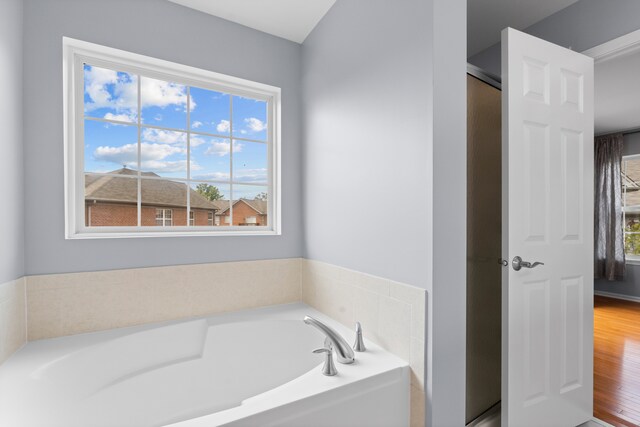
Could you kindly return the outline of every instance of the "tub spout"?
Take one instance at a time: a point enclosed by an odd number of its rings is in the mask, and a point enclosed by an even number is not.
[[[304,321],[307,324],[313,326],[325,334],[326,338],[325,343],[330,343],[331,347],[336,354],[338,362],[345,364],[350,364],[354,362],[354,353],[351,347],[339,333],[325,324],[314,318],[309,316],[305,316]]]

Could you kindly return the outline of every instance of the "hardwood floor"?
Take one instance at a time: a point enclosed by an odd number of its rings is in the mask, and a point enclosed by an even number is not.
[[[599,296],[595,296],[594,313],[594,416],[615,426],[640,426],[640,303],[621,300]]]

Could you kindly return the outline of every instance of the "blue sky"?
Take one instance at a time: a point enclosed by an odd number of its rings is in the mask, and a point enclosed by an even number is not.
[[[231,165],[230,152],[233,148],[233,180],[248,185],[234,185],[234,198],[251,197],[267,189],[254,184],[267,182],[267,144],[232,139],[232,137],[267,141],[267,107],[266,102],[178,84],[140,76],[141,98],[141,156],[138,160],[137,96],[138,76],[86,65],[84,69],[84,100],[86,117],[116,120],[130,124],[115,124],[85,119],[85,171],[105,173],[125,166],[136,170],[140,159],[141,170],[172,178],[187,178],[187,130],[191,131],[190,145],[191,155],[191,179],[199,181],[212,180],[229,181]],[[166,130],[145,127],[144,124],[171,128]],[[196,132],[217,134],[222,137],[211,137]],[[191,123],[187,123],[187,109],[189,104]],[[231,118],[230,105],[233,101],[233,122]],[[217,185],[222,190],[225,185]]]

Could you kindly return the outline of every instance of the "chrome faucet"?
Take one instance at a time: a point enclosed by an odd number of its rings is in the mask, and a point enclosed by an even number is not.
[[[340,334],[325,324],[314,318],[309,316],[305,316],[304,321],[305,323],[315,327],[325,334],[325,347],[331,348],[336,354],[338,362],[345,364],[349,364],[353,363],[355,359],[353,350]]]

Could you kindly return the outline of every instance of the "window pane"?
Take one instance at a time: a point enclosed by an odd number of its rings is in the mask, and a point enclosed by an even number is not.
[[[253,226],[264,226],[268,225],[268,186],[260,186],[242,185],[234,184],[233,189],[233,225],[242,226],[250,225]]]
[[[633,255],[640,255],[640,234],[625,234],[625,253]]]
[[[233,182],[238,182],[250,184],[268,184],[267,172],[268,154],[268,148],[267,144],[244,141],[234,141],[233,146]]]
[[[125,177],[101,176],[85,174],[85,226],[95,227],[116,226],[137,226],[137,207],[138,179],[134,177]]]
[[[224,223],[224,216],[229,215],[230,197],[230,186],[227,184],[216,184],[200,182],[201,183],[193,182],[191,185],[190,199],[191,197],[191,208],[195,216],[195,227],[200,226],[221,225],[219,226],[230,225]]]
[[[105,173],[110,172],[118,172],[118,170],[125,168],[137,170],[138,166],[137,155],[137,127],[128,125],[119,125],[91,120],[85,120],[84,125],[84,168],[85,172]]]
[[[152,173],[157,176],[183,178],[187,178],[187,134],[183,132],[171,131],[148,128],[143,128],[141,132],[141,171]]]
[[[230,141],[227,139],[207,137],[198,135],[192,135],[190,140],[191,142],[191,178],[197,180],[205,180],[228,181],[230,178]]]
[[[638,159],[625,159],[623,163],[623,185],[625,192],[625,206],[640,205],[640,158]]]
[[[85,116],[136,123],[137,119],[137,76],[128,73],[92,66],[85,63],[84,68],[84,112]]]
[[[186,129],[187,121],[187,88],[183,85],[142,76],[141,83],[142,123],[178,129]],[[192,110],[197,106],[192,105]]]
[[[238,96],[233,96],[233,136],[259,140],[267,140],[267,102]]]
[[[141,219],[141,226],[187,226],[187,187],[185,183],[173,181],[169,179],[143,179],[141,181],[142,206]]]
[[[190,87],[190,91],[192,107],[190,117],[192,131],[210,133],[222,135],[229,135],[230,131],[230,95],[214,91],[194,87]]]

